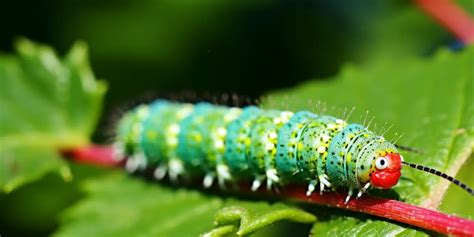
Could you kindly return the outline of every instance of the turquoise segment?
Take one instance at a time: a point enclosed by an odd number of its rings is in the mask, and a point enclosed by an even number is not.
[[[163,143],[164,137],[166,134],[162,131],[164,127],[163,119],[166,117],[162,116],[169,106],[170,108],[170,103],[165,101],[157,101],[152,103],[149,107],[149,114],[145,119],[142,124],[143,128],[141,135],[140,141],[142,149],[147,159],[149,164],[153,165],[157,165],[167,158],[163,150],[163,146],[167,143]]]
[[[363,133],[367,131],[366,128],[361,125],[357,124],[350,124],[345,128],[341,131],[335,135],[331,142],[329,147],[327,160],[326,165],[326,171],[330,179],[331,183],[338,187],[348,187],[352,186],[353,182],[349,181],[348,178],[345,159],[346,157],[346,150],[352,143],[354,138]]]
[[[148,115],[149,110],[148,106],[144,105],[140,105],[134,109],[129,112],[127,112],[119,122],[116,136],[117,142],[123,151],[123,155],[128,156],[141,152],[140,140],[140,136],[142,132],[142,122]]]
[[[301,171],[298,165],[298,159],[303,159],[303,153],[298,153],[298,149],[303,132],[305,127],[312,121],[318,117],[318,116],[314,114],[307,111],[301,111],[296,113],[295,113],[289,121],[279,129],[278,134],[277,154],[276,161],[276,166],[279,173],[284,177],[290,178],[294,176]]]
[[[228,166],[231,172],[235,176],[241,176],[245,175],[248,171],[248,165],[247,158],[250,154],[250,145],[251,147],[250,133],[256,118],[262,113],[262,110],[257,107],[253,106],[245,107],[239,117],[229,124],[227,128],[227,134],[225,143],[226,149],[224,156],[224,161]]]
[[[178,142],[178,135],[181,129],[179,123],[190,114],[194,106],[190,104],[181,104],[164,101],[156,101],[150,105],[149,114],[143,122],[143,130],[141,136],[141,146],[145,155],[150,163],[156,165],[160,163],[166,162],[170,159],[176,158],[176,150]]]
[[[371,132],[366,129],[353,137],[346,138],[349,139],[344,147],[343,155],[344,164],[345,164],[344,168],[346,171],[346,178],[349,187],[357,188],[361,186],[360,182],[357,177],[357,161],[361,159],[366,152],[372,149],[374,144],[378,143],[377,140],[380,140],[380,137],[376,136]]]
[[[202,152],[206,154],[206,161],[204,162],[208,170],[215,170],[217,164],[224,164],[223,158],[225,150],[225,140],[227,133],[227,125],[231,122],[237,117],[241,110],[236,108],[229,108],[221,106],[214,106],[214,109],[206,113],[204,120],[201,124],[199,130],[202,135],[202,139],[200,148]]]
[[[225,164],[224,155],[226,146],[225,142],[227,134],[227,126],[238,117],[241,111],[239,108],[230,108],[222,106],[216,106],[206,103],[200,103],[195,106],[192,113],[180,123],[180,132],[178,141],[177,154],[180,159],[189,167],[194,168],[198,168],[204,172],[215,171],[217,164]]]
[[[331,142],[335,134],[346,126],[345,122],[330,116],[320,116],[307,124],[302,132],[302,136],[298,145],[298,165],[303,171],[301,175],[304,179],[314,180],[318,180],[318,177],[326,175],[326,162],[328,154],[328,150]]]
[[[188,168],[194,170],[206,171],[210,168],[207,162],[207,153],[202,148],[202,144],[208,135],[207,131],[203,130],[202,126],[209,115],[215,110],[215,106],[207,103],[200,103],[195,106],[193,112],[180,123],[180,132],[178,138],[177,155],[184,163]]]
[[[247,160],[250,171],[254,174],[261,174],[265,173],[265,159],[272,159],[273,156],[272,151],[275,145],[276,139],[274,143],[269,140],[269,135],[272,131],[275,135],[275,140],[277,137],[276,133],[277,127],[272,120],[277,117],[280,111],[266,111],[258,116],[255,120],[251,129],[250,136],[250,142],[249,155]],[[271,149],[267,149],[267,146],[274,146],[269,148]]]
[[[254,174],[264,174],[268,170],[276,168],[275,159],[277,151],[278,131],[284,124],[288,122],[293,114],[290,112],[285,112],[273,110],[267,110],[255,119],[250,134],[250,155],[248,158],[249,169]]]

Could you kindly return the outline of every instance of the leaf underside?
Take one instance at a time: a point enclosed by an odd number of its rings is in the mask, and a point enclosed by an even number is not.
[[[96,81],[89,67],[87,59],[87,47],[82,43],[77,43],[63,59],[59,58],[51,48],[33,43],[25,39],[20,39],[16,45],[17,52],[15,56],[0,54],[0,180],[0,189],[9,192],[23,184],[33,181],[52,171],[59,172],[67,181],[72,177],[67,165],[57,153],[60,148],[80,146],[88,143],[89,138],[95,127],[101,108],[102,98],[105,93],[106,87],[102,81]]]
[[[280,220],[286,220],[312,224],[316,217],[302,210],[281,204],[270,205],[265,202],[246,202],[229,199],[223,199],[214,195],[207,195],[201,192],[183,189],[175,189],[168,187],[161,187],[155,184],[149,184],[138,178],[130,178],[117,171],[117,173],[105,176],[100,180],[91,180],[84,183],[84,190],[91,195],[67,211],[62,218],[65,223],[55,236],[195,236],[199,233],[203,233],[211,228],[215,215],[217,228],[206,234],[211,237],[236,232],[245,235]],[[215,214],[216,210],[226,206]]]

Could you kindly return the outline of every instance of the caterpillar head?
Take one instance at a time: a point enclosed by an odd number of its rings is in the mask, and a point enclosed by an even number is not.
[[[385,156],[377,157],[373,162],[373,166],[375,169],[372,173],[370,178],[370,182],[373,187],[384,189],[388,189],[397,184],[398,181],[401,175],[402,157],[397,153],[389,153]]]

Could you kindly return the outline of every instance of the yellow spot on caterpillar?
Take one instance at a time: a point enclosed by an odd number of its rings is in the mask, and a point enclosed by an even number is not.
[[[199,134],[195,134],[193,137],[193,139],[197,142],[201,142],[202,140],[202,136]]]
[[[143,119],[148,116],[149,108],[148,106],[141,106],[139,107],[138,107],[137,111],[137,115],[139,119]]]
[[[149,139],[151,140],[156,138],[157,137],[157,133],[154,131],[148,131],[146,135],[148,139]]]
[[[167,144],[170,146],[176,146],[178,142],[178,139],[175,137],[168,137],[166,140]]]
[[[218,136],[223,137],[225,137],[227,133],[227,130],[225,128],[221,127],[217,129],[217,132]]]
[[[277,134],[274,132],[270,132],[272,133],[269,133],[268,137],[271,139],[276,139],[277,138]]]
[[[180,126],[178,124],[174,123],[172,124],[168,127],[167,132],[174,135],[178,134],[180,131]]]
[[[319,154],[320,153],[324,153],[326,151],[326,147],[324,146],[319,146],[317,150]]]
[[[223,148],[224,146],[224,142],[221,140],[216,140],[214,144],[215,147],[219,149]]]
[[[181,109],[177,112],[177,116],[178,120],[180,120],[189,115],[190,111],[191,113],[193,109],[193,105],[189,104],[185,104],[182,109]]]
[[[268,142],[265,147],[267,151],[268,149],[269,151],[274,149],[275,147],[275,145],[273,143],[269,142]]]
[[[324,134],[323,136],[322,134],[322,140],[325,142],[329,141],[330,137],[328,135]]]

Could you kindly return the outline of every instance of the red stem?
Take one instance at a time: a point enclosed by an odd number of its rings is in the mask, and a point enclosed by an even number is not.
[[[64,156],[69,157],[74,161],[78,163],[88,164],[97,166],[106,167],[118,167],[122,166],[123,162],[114,159],[113,149],[109,146],[89,145],[91,146],[76,148],[64,149],[60,151]]]
[[[451,0],[415,0],[415,2],[425,13],[429,15],[437,21],[449,31],[453,34],[461,41],[465,44],[474,44],[474,21],[467,12],[458,6]]]
[[[474,236],[474,221],[450,215],[398,201],[372,196],[365,195],[358,199],[352,199],[346,204],[344,204],[345,195],[332,192],[326,192],[322,195],[315,193],[310,196],[306,196],[306,187],[298,186],[288,186],[277,195],[285,198],[298,201],[340,208],[368,214],[389,219],[445,234],[463,236]],[[120,167],[124,163],[118,161],[113,158],[113,152],[112,147],[91,145],[87,147],[63,150],[63,153],[69,157],[74,161],[86,164],[113,167],[113,166]],[[248,185],[241,185],[239,192],[252,193]],[[260,193],[269,196],[274,196],[276,193],[261,190]]]

